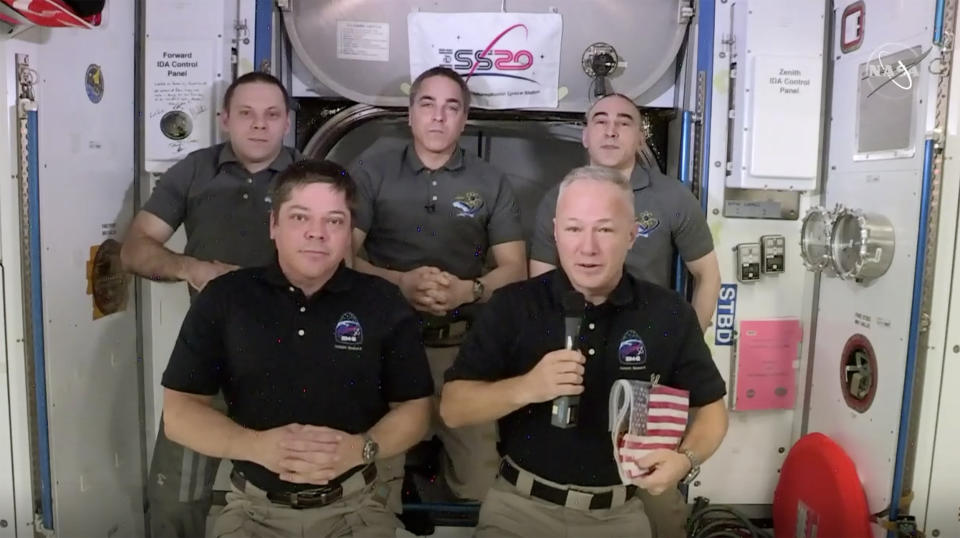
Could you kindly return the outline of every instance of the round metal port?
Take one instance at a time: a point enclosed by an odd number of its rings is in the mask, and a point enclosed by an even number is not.
[[[840,364],[840,387],[846,404],[852,409],[860,413],[866,412],[872,404],[876,393],[878,370],[875,352],[869,340],[863,334],[854,334],[847,341],[842,352]]]
[[[830,243],[830,238],[834,222],[834,214],[823,207],[814,207],[809,209],[803,220],[801,231],[801,257],[806,268],[811,271],[818,272],[832,269],[832,253]]]
[[[895,248],[894,229],[888,218],[878,214],[868,214],[858,210],[844,209],[836,215],[831,234],[832,258],[837,275],[843,279],[867,280],[877,278],[885,274],[892,262]]]

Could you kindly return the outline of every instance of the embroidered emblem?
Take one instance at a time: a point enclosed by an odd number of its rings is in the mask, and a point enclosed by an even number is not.
[[[471,191],[461,195],[456,196],[451,205],[459,212],[455,216],[462,217],[468,217],[473,218],[479,210],[483,207],[484,203],[483,199],[479,193]]]

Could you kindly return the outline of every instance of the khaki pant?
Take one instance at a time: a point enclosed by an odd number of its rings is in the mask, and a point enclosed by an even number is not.
[[[478,538],[491,538],[512,537],[521,538],[542,536],[551,538],[610,537],[651,538],[650,525],[641,501],[636,496],[628,500],[622,505],[610,509],[584,510],[562,506],[522,494],[513,486],[501,478],[495,484],[486,497],[481,508],[478,525],[474,536]],[[595,488],[581,487],[583,491],[602,490],[610,488]]]
[[[643,505],[646,514],[650,521],[653,538],[686,538],[686,523],[689,516],[689,507],[678,488],[671,488],[656,497],[645,490],[639,490],[637,494]]]
[[[444,373],[453,363],[460,347],[427,347],[426,352],[436,391],[430,431],[426,435],[427,440],[435,434],[443,444],[445,453],[442,459],[442,472],[453,493],[461,498],[481,501],[496,479],[499,463],[499,456],[496,449],[497,434],[495,422],[452,429],[445,426],[439,416],[439,396],[442,390]],[[378,474],[391,490],[387,505],[396,512],[400,512],[403,475],[403,456],[378,462]]]
[[[217,538],[275,538],[308,537],[363,537],[367,538],[394,537],[400,524],[396,518],[373,493],[380,483],[376,481],[363,489],[327,506],[304,509],[296,509],[270,502],[261,490],[249,484],[242,491],[233,486],[226,496],[226,505],[213,526],[213,536]]]

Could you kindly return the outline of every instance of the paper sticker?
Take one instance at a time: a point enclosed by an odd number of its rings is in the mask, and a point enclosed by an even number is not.
[[[793,409],[795,405],[795,366],[802,337],[802,327],[799,319],[772,319],[770,320],[744,320],[740,324],[735,380],[735,410],[740,410]]]
[[[212,43],[200,41],[151,41],[147,45],[146,86],[146,160],[178,160],[191,151],[210,145],[212,136],[213,74]]]
[[[737,284],[722,284],[717,303],[715,329],[715,345],[731,346],[734,341],[734,331],[737,291]]]
[[[85,73],[85,88],[86,94],[91,102],[95,103],[99,103],[102,99],[104,92],[104,83],[102,70],[100,66],[96,64],[90,64]]]
[[[130,274],[124,271],[120,259],[121,243],[111,238],[98,245],[90,247],[89,258],[86,264],[87,278],[87,294],[92,296],[92,319],[96,320],[111,314],[124,311],[127,305],[128,290],[131,279]]]
[[[390,24],[384,23],[349,21],[337,21],[337,57],[341,59],[385,62],[389,61],[389,44]]]
[[[558,95],[563,18],[559,13],[445,13],[414,12],[407,16],[411,81],[425,70],[439,65],[453,69],[463,76],[473,96],[473,107],[491,109],[507,109],[541,107],[556,108],[558,101]]]

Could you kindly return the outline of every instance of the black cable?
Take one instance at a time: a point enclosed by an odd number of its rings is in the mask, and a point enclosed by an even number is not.
[[[735,519],[716,519],[709,522],[694,535],[694,538],[705,537],[703,538],[716,536],[716,531],[721,530],[727,531],[740,530],[745,530],[749,532],[749,530],[742,525],[741,522]]]
[[[720,506],[710,506],[708,500],[699,497],[695,503],[693,512],[688,520],[687,527],[687,533],[690,538],[718,538],[728,536],[733,536],[737,538],[770,538],[771,535],[761,529],[750,521],[746,516],[731,508]]]

